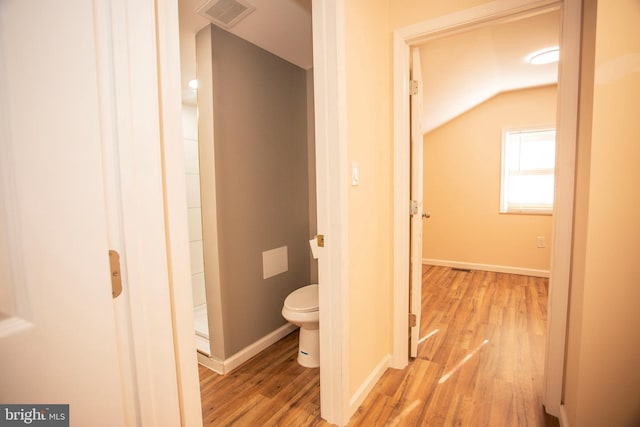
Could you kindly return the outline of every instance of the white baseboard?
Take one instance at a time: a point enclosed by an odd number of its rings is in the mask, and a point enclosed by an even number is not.
[[[196,345],[196,350],[204,355],[209,356],[210,354],[210,344],[209,339],[205,338],[201,336],[196,333],[195,339]]]
[[[433,259],[423,259],[422,263],[425,264],[437,266],[441,266],[464,269],[477,270],[494,272],[541,277],[549,277],[549,270],[544,270],[506,266],[463,262],[447,260]]]
[[[365,380],[351,398],[349,404],[349,413],[347,419],[349,419],[356,411],[364,401],[378,381],[390,366],[391,360],[391,355],[386,355],[379,363]]]
[[[567,417],[566,411],[565,409],[565,405],[561,405],[560,408],[560,413],[559,422],[561,427],[569,427],[569,423]]]
[[[298,327],[290,323],[286,324],[255,342],[244,348],[230,357],[222,361],[212,358],[198,352],[198,362],[208,368],[221,375],[228,374],[248,360],[292,332]]]
[[[217,373],[217,374],[224,375],[224,362],[208,356],[197,351],[197,357],[198,363]]]

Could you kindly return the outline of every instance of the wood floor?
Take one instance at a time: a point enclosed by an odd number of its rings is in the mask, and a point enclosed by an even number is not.
[[[320,418],[319,375],[319,368],[311,369],[301,367],[296,361],[298,345],[298,332],[296,331],[279,341],[226,376],[219,375],[200,365],[199,367],[204,426],[290,426],[294,427],[313,426],[331,426]]]
[[[423,271],[423,290],[421,336],[425,340],[420,344],[418,357],[403,370],[388,370],[350,421],[349,426],[558,426],[557,420],[544,415],[541,401],[543,376],[544,336],[546,327],[547,279],[478,271],[462,272],[443,267],[424,266]],[[302,368],[296,363],[297,333],[293,333],[227,376],[220,376],[200,366],[200,379],[205,426],[329,426],[319,417],[319,370]]]

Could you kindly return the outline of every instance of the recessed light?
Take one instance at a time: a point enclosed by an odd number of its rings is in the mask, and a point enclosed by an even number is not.
[[[198,81],[195,79],[188,81],[188,86],[192,89],[196,90],[198,87]]]
[[[531,64],[538,65],[548,64],[558,62],[560,53],[558,46],[553,47],[542,49],[532,53],[528,57],[527,55],[526,61]]]

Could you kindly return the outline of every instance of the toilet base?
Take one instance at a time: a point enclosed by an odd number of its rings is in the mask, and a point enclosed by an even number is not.
[[[309,329],[301,327],[299,333],[299,346],[297,359],[299,364],[304,367],[312,368],[316,368],[320,366],[319,353],[319,329]]]

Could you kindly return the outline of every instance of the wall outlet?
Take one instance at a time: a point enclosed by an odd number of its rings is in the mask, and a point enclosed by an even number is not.
[[[545,237],[543,236],[537,236],[536,241],[537,248],[544,248],[545,246]]]

